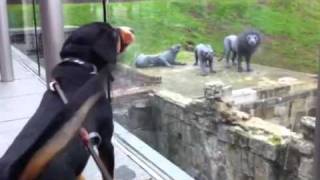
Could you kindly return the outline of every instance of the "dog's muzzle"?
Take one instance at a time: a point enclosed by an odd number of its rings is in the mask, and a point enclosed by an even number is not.
[[[123,26],[124,27],[118,27],[119,36],[118,49],[117,47],[118,53],[122,53],[126,48],[128,46],[132,43],[133,43],[135,39],[134,32],[131,28]]]

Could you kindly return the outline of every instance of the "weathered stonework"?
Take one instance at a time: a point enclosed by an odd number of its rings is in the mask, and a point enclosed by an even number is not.
[[[265,120],[279,124],[294,130],[294,131],[299,132],[301,127],[300,120],[303,116],[315,116],[316,110],[316,98],[315,91],[305,92],[292,92],[294,87],[290,86],[285,86],[274,90],[268,89],[261,90],[257,90],[258,98],[254,101],[247,103],[238,104],[237,107],[241,110],[246,112],[250,114],[264,119]],[[267,92],[271,90],[273,92]]]
[[[151,102],[153,102],[152,107],[161,109],[158,116],[162,118],[157,121],[169,118],[173,119],[177,122],[173,125],[157,129],[161,131],[169,131],[168,140],[158,136],[158,142],[170,142],[165,144],[169,147],[161,147],[167,149],[164,152],[166,156],[188,172],[193,172],[196,168],[198,177],[205,177],[209,179],[224,179],[228,180],[239,179],[263,179],[270,180],[276,179],[279,163],[277,162],[289,141],[288,137],[295,133],[278,125],[271,125],[276,128],[275,132],[269,129],[262,128],[270,124],[259,119],[246,117],[242,119],[241,115],[234,115],[236,118],[232,121],[222,120],[227,116],[221,115],[224,113],[221,108],[213,108],[223,106],[227,102],[217,101],[212,104],[209,103],[213,101],[199,101],[193,102],[191,99],[178,97],[171,92],[161,91],[156,93]],[[193,113],[192,117],[186,117],[186,113],[184,113],[184,119],[180,119],[178,113],[171,113],[174,112],[189,112],[189,115]],[[181,100],[177,103],[172,103],[172,99]],[[227,110],[232,112],[234,110],[231,105],[227,106],[231,108]],[[180,126],[189,126],[189,128],[183,128]],[[206,116],[212,113],[213,117]],[[177,106],[178,103],[183,106]],[[257,124],[262,123],[262,125]]]
[[[304,138],[308,140],[313,142],[314,140],[315,131],[316,123],[316,118],[314,117],[306,116],[301,118],[301,129],[302,133],[304,136]]]
[[[313,143],[302,135],[298,134],[283,126],[254,117],[247,113],[240,111],[235,107],[230,99],[223,97],[230,92],[230,88],[224,88],[223,84],[208,83],[204,91],[206,99],[193,99],[165,90],[154,91],[149,93],[144,100],[142,105],[140,101],[131,101],[126,105],[129,110],[126,115],[127,121],[131,121],[127,127],[141,138],[149,143],[162,154],[186,171],[196,179],[210,180],[310,180],[312,171]],[[305,105],[299,100],[290,100],[294,107],[300,108]],[[289,112],[286,108],[274,108],[276,113],[280,114]],[[272,101],[267,102],[267,106],[274,106],[278,103],[277,99]],[[129,125],[132,124],[135,129],[130,129]],[[144,122],[136,123],[143,119],[148,122]],[[140,111],[140,108],[146,109],[146,111]],[[284,92],[279,90],[280,94]],[[140,117],[138,121],[136,117]]]

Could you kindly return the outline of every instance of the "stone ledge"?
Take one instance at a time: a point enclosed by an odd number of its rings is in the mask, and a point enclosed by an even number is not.
[[[302,137],[283,126],[268,122],[256,117],[250,117],[249,115],[238,110],[231,104],[222,100],[215,99],[210,101],[206,100],[192,100],[191,98],[187,98],[179,94],[164,90],[154,93],[166,103],[159,104],[163,107],[173,116],[179,118],[179,112],[182,113],[185,111],[175,111],[176,107],[183,108],[187,111],[191,111],[195,116],[194,120],[190,122],[194,127],[200,130],[209,131],[217,135],[217,137],[220,141],[243,148],[245,148],[252,153],[270,161],[277,162],[285,154],[281,154],[292,139],[298,139]],[[209,117],[207,111],[215,112],[221,116],[220,118],[213,119]],[[227,112],[231,115],[227,117],[232,120],[224,121],[220,121],[217,119],[227,119],[225,114]],[[165,104],[167,103],[172,105]]]
[[[305,139],[298,138],[300,139],[293,139],[292,143],[291,144],[291,145],[293,148],[298,150],[298,152],[305,156],[309,157],[313,157],[314,150],[314,146],[313,142],[307,141],[303,140]]]
[[[150,85],[160,84],[162,82],[162,78],[159,76],[152,76],[138,72],[136,69],[130,67],[130,66],[123,64],[118,64],[116,67],[116,69],[122,71],[122,72],[130,75],[130,78],[135,79],[133,80],[143,81],[145,85],[149,86]]]
[[[313,142],[314,141],[315,131],[316,123],[316,119],[315,117],[305,116],[306,117],[302,117],[301,122],[301,127],[303,135],[305,139]]]
[[[218,127],[217,137],[221,141],[247,149],[251,152],[264,158],[271,161],[277,161],[280,157],[283,151],[288,145],[291,140],[294,139],[296,140],[301,139],[301,135],[297,134],[282,126],[268,122],[258,118],[252,118],[246,121],[238,121],[233,123],[233,125],[221,124]],[[310,154],[311,149],[310,151],[311,145],[309,149],[305,149],[304,154]]]
[[[177,93],[171,92],[173,91],[164,90],[160,90],[155,92],[155,96],[157,96],[172,103],[177,105],[183,108],[185,108],[190,105],[193,101],[192,99],[181,95]]]

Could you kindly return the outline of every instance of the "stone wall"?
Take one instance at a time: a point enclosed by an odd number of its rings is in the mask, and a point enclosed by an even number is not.
[[[274,167],[271,162],[278,158],[278,153],[282,143],[277,149],[273,144],[257,139],[253,139],[248,132],[239,126],[231,126],[224,123],[221,114],[212,107],[210,103],[203,101],[194,102],[190,99],[184,99],[176,94],[162,91],[155,96],[153,102],[153,106],[159,112],[156,119],[157,124],[158,136],[157,134],[159,144],[158,151],[174,162],[187,172],[199,179],[230,180],[241,179],[262,179],[263,176],[266,179],[272,179],[271,177],[275,176]],[[183,102],[177,102],[178,98]]]
[[[115,98],[113,100],[113,115],[115,120],[127,129],[153,148],[157,150],[156,141],[157,143],[155,124],[152,119],[152,109],[149,103],[150,96],[148,95],[149,91],[145,91],[137,94]]]
[[[314,146],[315,126],[316,118],[312,117],[303,117],[301,120],[301,126],[303,137],[303,139],[297,139],[291,143],[292,148],[297,152],[298,152],[300,163],[299,162],[298,174],[300,179],[305,180],[313,180],[313,166]]]
[[[259,117],[265,120],[279,124],[294,130],[294,131],[299,132],[300,126],[300,119],[304,116],[316,116],[316,95],[315,90],[311,91],[295,91],[293,86],[288,85],[286,86],[276,87],[257,90],[253,90],[256,95],[256,99],[254,101],[247,103],[242,103],[238,105],[239,109],[246,112],[251,114],[251,115]]]
[[[312,130],[308,129],[303,131],[310,134],[302,136],[282,126],[251,116],[247,113],[240,111],[226,100],[228,99],[223,96],[230,96],[230,88],[220,85],[208,84],[205,90],[205,99],[190,99],[175,93],[166,90],[154,91],[145,94],[144,98],[128,99],[124,98],[125,102],[117,103],[121,106],[116,107],[115,111],[122,109],[122,115],[126,115],[119,121],[125,125],[128,129],[195,178],[201,180],[312,180],[313,146],[311,139]],[[127,108],[118,108],[124,105]],[[116,116],[116,120],[120,118]]]

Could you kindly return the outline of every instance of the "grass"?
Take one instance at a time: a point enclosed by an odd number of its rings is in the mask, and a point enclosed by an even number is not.
[[[164,50],[174,44],[179,43],[185,46],[189,44],[195,44],[203,42],[212,44],[218,55],[222,53],[222,42],[225,35],[237,33],[237,34],[248,28],[254,28],[260,30],[264,36],[264,40],[260,49],[253,58],[254,63],[285,68],[300,71],[314,73],[317,71],[316,63],[317,53],[317,46],[320,41],[320,2],[317,0],[311,0],[307,1],[301,0],[223,0],[149,0],[147,1],[142,1],[123,3],[111,3],[109,7],[109,14],[112,23],[116,25],[125,25],[133,27],[135,30],[137,38],[136,42],[123,57],[126,63],[130,64],[138,53],[157,53]],[[65,25],[80,25],[94,21],[101,21],[102,17],[102,10],[100,4],[92,3],[80,4],[64,4]],[[9,7],[10,26],[14,27],[22,27],[21,6],[13,5]],[[179,59],[184,59],[181,61],[192,60],[192,53],[183,52],[179,54]],[[26,26],[32,26],[30,17]],[[29,15],[31,8],[27,6],[26,9]]]

